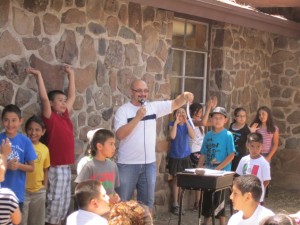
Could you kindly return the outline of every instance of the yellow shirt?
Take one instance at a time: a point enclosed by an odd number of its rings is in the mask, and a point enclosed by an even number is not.
[[[42,182],[44,181],[44,169],[50,167],[50,160],[49,151],[46,145],[45,145],[41,143],[34,145],[34,147],[37,157],[37,158],[34,162],[34,171],[32,172],[27,172],[26,175],[26,191],[33,192],[40,190],[43,186]]]

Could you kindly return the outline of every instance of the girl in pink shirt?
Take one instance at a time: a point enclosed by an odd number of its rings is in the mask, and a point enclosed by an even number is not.
[[[265,106],[261,106],[257,111],[257,112],[256,116],[254,120],[251,124],[251,130],[256,130],[256,132],[262,134],[263,138],[263,148],[261,154],[265,157],[268,162],[270,162],[272,157],[273,157],[278,148],[279,140],[279,130],[277,126],[274,123],[271,110],[267,107]]]

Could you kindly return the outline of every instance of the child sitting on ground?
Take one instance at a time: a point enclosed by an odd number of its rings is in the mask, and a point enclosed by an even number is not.
[[[262,188],[260,180],[256,176],[252,175],[243,175],[234,179],[233,184],[232,192],[230,198],[232,201],[234,210],[240,210],[231,216],[229,220],[227,225],[256,225],[260,223],[266,217],[274,215],[272,211],[259,204],[262,193]]]
[[[134,200],[130,200],[130,201],[116,203],[112,208],[110,212],[109,221],[109,225],[132,225],[130,224],[139,225],[153,225],[152,217],[148,207],[139,203],[138,202]]]
[[[269,217],[264,220],[259,224],[261,225],[294,225],[298,224],[295,219],[288,215],[280,213]]]
[[[104,188],[99,181],[95,180],[88,180],[80,183],[76,186],[75,191],[75,197],[78,204],[79,210],[74,212],[67,217],[67,221],[66,225],[109,225],[106,219],[102,217],[102,216],[110,211],[109,202],[109,198],[106,194],[106,192]]]

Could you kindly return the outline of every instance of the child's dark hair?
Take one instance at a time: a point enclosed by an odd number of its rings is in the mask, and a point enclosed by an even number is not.
[[[21,120],[22,116],[22,113],[19,107],[13,104],[8,104],[10,105],[5,106],[2,112],[2,117],[1,117],[3,121],[3,119],[6,113],[13,113],[17,114],[17,115]]]
[[[191,104],[189,108],[190,112],[191,119],[192,118],[193,118],[194,115],[199,114],[197,113],[201,110],[203,110],[203,106],[199,103],[195,103]],[[203,129],[200,125],[199,128],[200,131],[202,135],[203,133]]]
[[[237,123],[236,122],[235,116],[236,118],[237,116],[240,111],[244,111],[246,114],[246,109],[242,107],[239,107],[235,109],[234,112],[233,123]]]
[[[262,144],[263,144],[263,138],[262,134],[258,133],[251,133],[247,135],[247,143],[258,142]]]
[[[103,184],[97,180],[88,180],[78,183],[75,189],[75,195],[78,205],[79,209],[85,209],[88,205],[91,200],[95,198],[99,199],[101,185]]]
[[[50,101],[54,101],[56,95],[65,95],[66,97],[66,95],[63,91],[57,90],[53,90],[49,92],[48,93],[48,97]]]
[[[184,107],[181,107],[173,111],[173,117],[175,121],[176,119],[176,114],[179,109],[184,109],[182,110],[186,111]]]
[[[253,122],[252,122],[250,126],[251,126],[255,123],[259,123],[258,124],[260,127],[262,123],[259,118],[259,112],[262,110],[266,112],[267,112],[268,116],[268,118],[266,122],[267,132],[269,133],[273,133],[277,130],[276,129],[273,119],[272,113],[270,109],[266,106],[261,106],[257,111],[257,113]]]
[[[256,202],[260,202],[260,200],[262,193],[262,188],[261,183],[258,177],[253,175],[242,175],[240,176],[235,178],[233,182],[233,186],[234,184],[240,192],[241,190],[242,195],[243,195],[248,192],[250,192],[251,193],[253,198]]]
[[[27,130],[31,122],[34,122],[38,124],[43,128],[41,129],[46,129],[45,125],[42,119],[41,118],[41,117],[34,115],[29,118],[27,120],[25,124],[25,130]]]
[[[280,213],[280,214],[275,215],[268,217],[261,222],[260,224],[263,225],[295,225],[297,224],[295,220],[291,217],[285,214]]]
[[[106,142],[108,138],[113,138],[115,137],[113,132],[109,130],[105,129],[101,129],[97,131],[96,131],[91,142],[91,155],[94,157],[96,155],[97,149],[97,143],[101,143],[103,146],[105,142]]]
[[[198,113],[202,108],[203,110],[203,106],[199,103],[194,103],[192,104],[191,104],[189,108],[190,110],[190,116],[192,117]]]

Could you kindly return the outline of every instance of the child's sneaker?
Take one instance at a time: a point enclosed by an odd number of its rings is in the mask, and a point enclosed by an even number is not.
[[[198,202],[195,202],[193,207],[192,210],[193,211],[198,211],[199,207]]]
[[[179,206],[173,206],[171,209],[171,213],[173,213],[175,215],[179,215]],[[182,215],[186,214],[185,213],[185,211],[183,208],[182,210]]]
[[[175,215],[179,215],[179,206],[173,206],[171,209],[171,213],[173,213]]]

